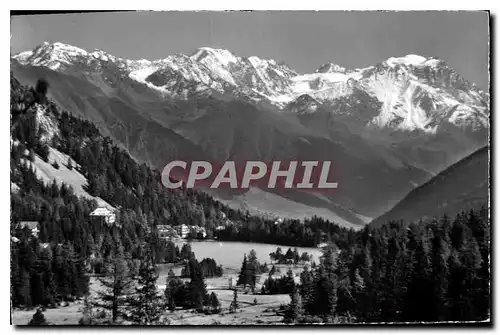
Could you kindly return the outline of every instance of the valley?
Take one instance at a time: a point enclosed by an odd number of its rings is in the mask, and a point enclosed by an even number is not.
[[[33,85],[38,78],[45,78],[53,85],[48,94],[59,105],[74,114],[94,122],[102,133],[109,136],[140,162],[145,162],[160,171],[171,160],[205,160],[219,162],[230,160],[261,160],[296,159],[334,162],[339,182],[338,192],[323,197],[306,195],[300,192],[271,195],[283,203],[297,203],[296,208],[281,207],[279,217],[299,219],[318,211],[346,226],[363,226],[366,222],[361,217],[376,218],[390,209],[416,186],[423,184],[440,171],[486,144],[489,130],[489,96],[448,66],[443,60],[415,55],[392,57],[375,65],[356,69],[347,69],[331,63],[322,65],[314,73],[302,74],[277,61],[256,57],[239,57],[224,49],[200,48],[191,55],[166,55],[164,59],[135,61],[114,56],[102,50],[87,51],[78,47],[57,42],[41,44],[33,50],[20,53],[11,58],[11,71],[24,84]],[[261,201],[254,201],[252,192],[247,196],[228,191],[218,196],[228,204],[262,213],[272,209]],[[273,190],[262,188],[263,192],[271,194]],[[384,196],[372,197],[373,192]]]

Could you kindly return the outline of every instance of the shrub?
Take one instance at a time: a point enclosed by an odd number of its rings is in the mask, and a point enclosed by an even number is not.
[[[44,145],[40,144],[36,146],[35,151],[41,158],[43,161],[48,162],[48,158],[50,150],[49,151],[49,146],[45,144]]]
[[[41,308],[39,308],[35,313],[32,318],[27,325],[38,326],[48,325],[48,324],[43,313]]]

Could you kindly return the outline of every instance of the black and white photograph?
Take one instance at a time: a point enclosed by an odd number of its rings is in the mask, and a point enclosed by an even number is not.
[[[156,11],[10,12],[10,314],[11,326],[88,326],[235,327],[378,325],[492,325],[492,249],[490,115],[491,16],[489,11],[264,11]]]

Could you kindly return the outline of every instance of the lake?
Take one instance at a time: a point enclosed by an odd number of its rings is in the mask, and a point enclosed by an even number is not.
[[[244,242],[205,241],[191,241],[190,243],[197,259],[200,261],[204,258],[211,258],[215,259],[218,265],[222,265],[224,268],[239,269],[241,266],[245,252],[247,256],[252,248],[256,251],[258,260],[261,264],[265,262],[269,264],[272,263],[268,253],[275,252],[279,246],[284,254],[288,250],[289,246]],[[317,263],[322,252],[317,248],[309,248],[297,247],[299,254],[306,252],[315,257],[313,258]],[[180,241],[175,243],[181,248],[185,241]]]

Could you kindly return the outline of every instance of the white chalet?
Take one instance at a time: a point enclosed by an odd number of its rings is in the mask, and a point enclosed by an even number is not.
[[[90,214],[91,217],[99,217],[103,218],[105,223],[109,225],[110,224],[114,224],[116,220],[116,216],[115,212],[105,207],[98,207],[92,212]]]

